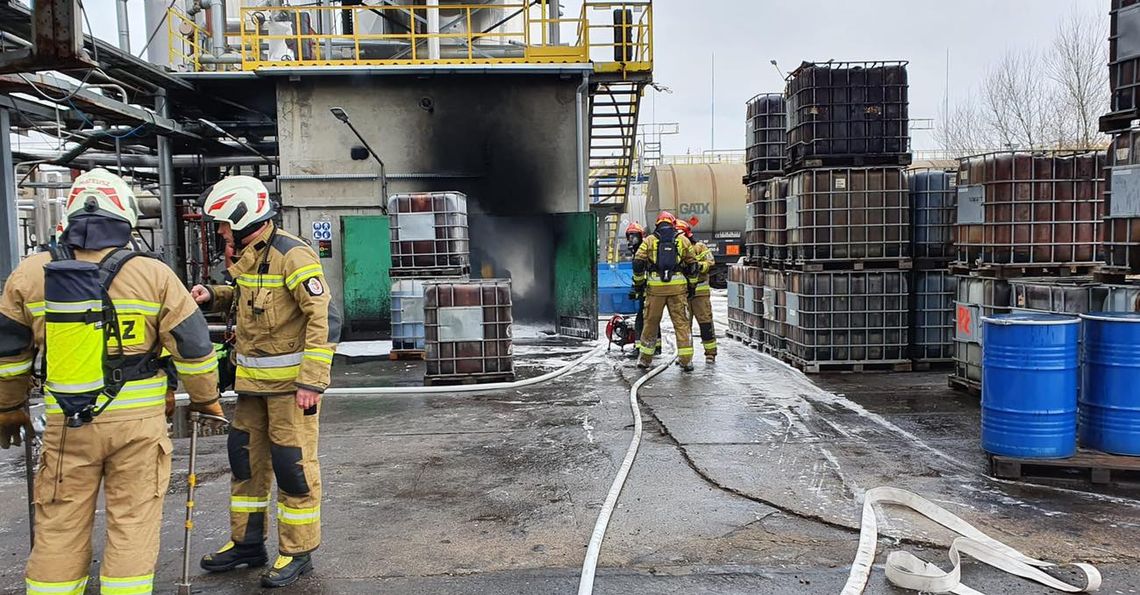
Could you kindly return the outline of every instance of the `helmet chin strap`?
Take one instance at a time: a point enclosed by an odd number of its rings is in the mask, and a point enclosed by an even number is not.
[[[233,230],[234,239],[237,246],[244,247],[248,239],[258,234],[267,227],[270,223],[269,221],[265,221],[242,230]]]

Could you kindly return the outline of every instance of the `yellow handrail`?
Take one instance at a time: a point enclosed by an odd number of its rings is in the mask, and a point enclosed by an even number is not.
[[[440,5],[410,4],[379,4],[360,6],[282,6],[242,7],[239,12],[241,69],[246,70],[280,67],[377,66],[535,64],[593,64],[598,72],[650,72],[652,65],[652,0],[586,1],[578,18],[559,17],[555,0],[510,0],[494,4],[445,0]],[[214,68],[203,57],[208,53],[207,33],[180,9],[169,10],[170,60],[185,69],[202,70]],[[439,23],[433,32],[428,30],[428,22]],[[563,30],[571,39],[561,40]]]

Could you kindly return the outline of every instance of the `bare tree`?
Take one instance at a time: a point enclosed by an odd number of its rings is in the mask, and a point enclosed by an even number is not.
[[[1087,148],[1103,146],[1107,140],[1098,131],[1098,118],[1108,107],[1107,58],[1107,26],[1097,17],[1075,10],[1058,25],[1056,37],[1050,46],[1042,50],[1014,50],[1008,52],[990,68],[973,95],[945,109],[935,135],[945,151],[960,155],[1003,148]]]
[[[1103,18],[1075,10],[1059,25],[1048,60],[1048,72],[1056,88],[1056,94],[1065,115],[1062,144],[1080,147],[1092,147],[1104,144],[1106,140],[1098,130],[1098,118],[1109,110],[1109,89],[1108,70],[1105,65],[1108,61],[1108,44],[1105,38],[1107,27]]]

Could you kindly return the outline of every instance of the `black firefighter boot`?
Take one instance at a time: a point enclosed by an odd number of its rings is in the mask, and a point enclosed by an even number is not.
[[[280,553],[272,568],[261,576],[261,585],[266,588],[282,587],[293,584],[303,575],[313,571],[313,566],[310,554],[304,554],[296,556],[288,556]]]
[[[244,545],[234,544],[231,540],[217,552],[203,556],[200,562],[200,567],[209,572],[224,572],[233,570],[243,565],[252,568],[264,566],[268,560],[267,552],[263,543]]]

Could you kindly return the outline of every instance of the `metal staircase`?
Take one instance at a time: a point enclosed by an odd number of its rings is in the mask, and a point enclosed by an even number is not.
[[[629,193],[629,185],[636,156],[637,127],[640,102],[645,83],[638,81],[619,80],[593,84],[590,102],[589,139],[589,190],[591,207],[601,215],[625,210]]]

